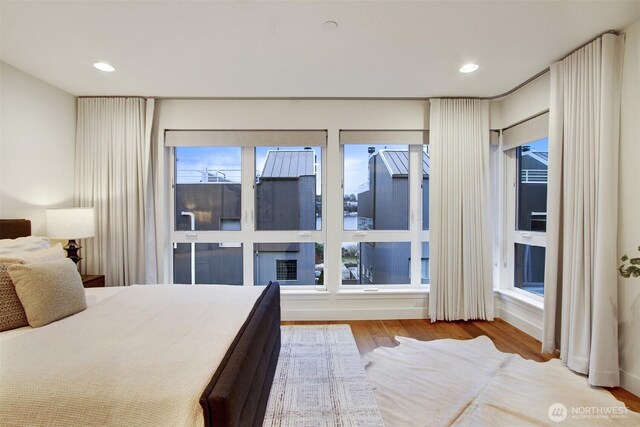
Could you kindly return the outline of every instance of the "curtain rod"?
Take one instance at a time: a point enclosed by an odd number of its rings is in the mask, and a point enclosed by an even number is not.
[[[490,97],[480,98],[481,99],[491,100],[501,98],[509,95],[526,85],[530,83],[550,71],[550,67],[548,67],[518,85],[512,89],[502,94]],[[579,50],[606,34],[613,34],[617,36],[620,35],[620,32],[615,30],[608,30],[594,37],[573,50],[560,59],[561,61],[567,58]]]

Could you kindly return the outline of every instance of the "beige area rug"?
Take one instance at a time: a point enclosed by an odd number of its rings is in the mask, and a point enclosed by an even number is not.
[[[501,353],[488,337],[482,336],[471,340],[459,340],[447,339],[425,342],[403,337],[395,337],[400,345],[394,348],[378,348],[364,357],[366,371],[386,426],[518,426],[541,425],[584,426],[599,425],[608,426],[617,425],[640,426],[640,414],[629,411],[607,391],[589,386],[585,377],[573,373],[558,360],[541,363],[524,359],[518,355]]]
[[[281,351],[263,425],[268,426],[324,427],[383,426],[383,422],[364,369],[354,338],[348,325],[314,325],[312,326],[283,326]]]

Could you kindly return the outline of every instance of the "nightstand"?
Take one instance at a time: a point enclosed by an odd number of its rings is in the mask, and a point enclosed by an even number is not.
[[[103,275],[81,275],[82,280],[83,282],[83,286],[86,288],[101,287],[105,287],[105,276]]]

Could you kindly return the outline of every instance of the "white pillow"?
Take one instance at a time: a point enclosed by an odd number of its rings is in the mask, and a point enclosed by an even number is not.
[[[26,237],[22,237],[14,239],[0,239],[0,256],[9,255],[16,252],[21,252],[34,251],[49,248],[50,246],[50,241],[47,237],[31,236]]]
[[[18,263],[27,264],[54,261],[66,258],[66,254],[60,243],[59,243],[49,248],[32,251],[15,252],[4,256],[0,255],[0,262],[9,264],[10,263]]]

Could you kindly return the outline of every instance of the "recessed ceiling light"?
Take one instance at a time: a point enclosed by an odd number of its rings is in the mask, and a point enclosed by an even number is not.
[[[469,63],[464,65],[459,69],[459,72],[464,73],[470,73],[476,71],[479,67],[480,66],[474,63]]]
[[[324,21],[323,28],[326,30],[335,30],[338,28],[338,24],[336,21],[330,20],[325,22]]]
[[[101,71],[107,72],[111,72],[115,71],[115,68],[111,65],[107,63],[101,62],[97,62],[92,65],[95,67],[95,68]]]

